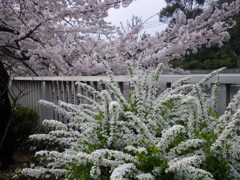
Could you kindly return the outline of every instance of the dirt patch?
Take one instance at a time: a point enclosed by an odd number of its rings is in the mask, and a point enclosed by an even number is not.
[[[29,165],[32,161],[33,163],[34,154],[32,154],[28,152],[15,152],[13,156],[13,160],[11,164],[10,164],[8,169],[0,171],[0,180],[10,180],[15,175],[15,171],[20,168],[29,167]]]

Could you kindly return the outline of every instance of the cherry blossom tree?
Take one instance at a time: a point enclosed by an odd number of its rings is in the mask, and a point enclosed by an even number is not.
[[[34,1],[2,1],[0,5],[1,10],[0,23],[1,42],[0,51],[1,58],[5,65],[20,75],[94,75],[100,74],[104,72],[104,68],[100,61],[101,58],[107,60],[115,74],[121,74],[126,73],[124,64],[127,60],[131,60],[134,64],[142,58],[146,67],[156,67],[159,62],[163,63],[167,65],[169,60],[185,57],[183,56],[190,52],[195,52],[203,45],[210,46],[215,43],[221,46],[223,42],[229,40],[229,34],[225,31],[235,24],[229,19],[239,11],[239,0],[230,4],[224,3],[221,9],[210,7],[206,7],[202,14],[193,19],[186,19],[183,13],[179,12],[174,15],[176,24],[162,33],[158,33],[154,36],[147,35],[141,36],[140,34],[143,22],[138,22],[130,31],[126,33],[106,22],[103,18],[107,16],[108,9],[113,8],[117,8],[121,5],[126,6],[132,2],[131,0],[117,1],[112,0],[100,1],[88,0],[90,1],[48,1],[44,2]],[[166,72],[170,72],[170,68],[166,66]]]
[[[84,57],[93,55],[93,50],[102,37],[103,36],[107,37],[115,31],[104,19],[107,15],[107,11],[112,7],[118,8],[121,6],[119,5],[126,6],[133,1],[131,0],[121,0],[117,1],[113,0],[107,0],[103,1],[93,0],[82,1],[74,0],[68,1],[64,0],[60,1],[30,1],[26,0],[22,1],[11,0],[7,1],[1,1],[0,6],[1,11],[0,16],[0,27],[1,39],[0,52],[1,58],[8,67],[13,66],[12,70],[18,72],[25,71],[30,69],[33,74],[46,75],[52,74],[61,75],[67,74],[75,65],[79,60],[84,62]],[[25,66],[22,66],[14,61],[15,60],[16,60]],[[88,64],[90,67],[92,64]]]

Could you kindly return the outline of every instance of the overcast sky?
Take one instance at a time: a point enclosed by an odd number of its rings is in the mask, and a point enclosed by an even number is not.
[[[164,29],[166,26],[159,23],[158,17],[159,16],[154,14],[156,14],[166,5],[164,1],[165,0],[139,0],[135,1],[126,8],[115,9],[111,9],[109,12],[109,16],[105,19],[111,22],[115,25],[120,26],[120,22],[122,22],[125,27],[126,25],[127,20],[131,20],[131,17],[134,15],[142,18],[143,21],[154,15],[155,15],[155,16],[150,19],[145,23],[145,27],[143,31],[145,31],[148,33],[154,34],[156,31],[160,31]]]

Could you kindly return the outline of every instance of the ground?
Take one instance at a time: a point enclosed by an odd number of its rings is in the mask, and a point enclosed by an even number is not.
[[[0,172],[0,180],[8,180],[12,179],[13,175],[14,177],[15,171],[16,170],[19,168],[27,167],[31,162],[33,159],[34,155],[32,153],[19,151],[20,152],[15,152],[13,158],[13,162],[10,164],[9,169],[1,171]]]

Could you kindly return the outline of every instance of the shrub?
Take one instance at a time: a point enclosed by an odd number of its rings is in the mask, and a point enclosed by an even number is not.
[[[20,105],[17,105],[14,109],[12,117],[11,128],[11,132],[14,136],[16,139],[16,144],[18,148],[26,141],[31,134],[35,133],[37,123],[38,117],[39,119],[37,112],[27,107],[24,107]]]
[[[140,63],[136,71],[128,61],[128,70],[130,78],[131,93],[128,99],[123,96],[117,84],[113,80],[113,75],[106,63],[105,64],[110,81],[104,83],[108,90],[98,91],[83,83],[76,83],[97,98],[94,100],[81,94],[77,95],[89,103],[76,105],[60,101],[58,105],[42,100],[41,103],[54,108],[68,119],[70,123],[66,124],[53,120],[44,120],[43,125],[55,127],[55,129],[47,134],[40,134],[32,135],[30,139],[41,140],[46,140],[69,146],[63,152],[44,150],[37,152],[35,155],[44,159],[49,163],[22,170],[24,174],[37,177],[44,173],[63,174],[70,179],[109,179],[114,180],[133,179],[137,180],[170,179],[240,179],[239,157],[240,147],[239,129],[240,117],[239,103],[240,91],[229,105],[225,113],[220,116],[214,112],[216,97],[216,91],[210,96],[204,93],[203,88],[208,79],[222,71],[223,69],[215,71],[196,84],[187,84],[181,85],[186,79],[177,82],[160,94],[157,93],[157,87],[163,65],[159,65],[155,71],[149,72],[143,71]]]

